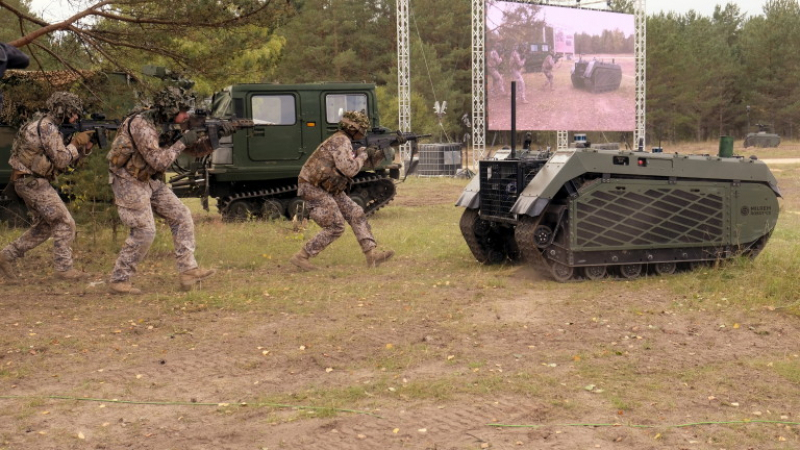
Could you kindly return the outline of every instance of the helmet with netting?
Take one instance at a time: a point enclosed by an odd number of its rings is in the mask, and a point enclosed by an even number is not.
[[[82,101],[78,96],[69,92],[61,91],[57,91],[50,96],[46,102],[46,105],[50,114],[60,122],[68,118],[74,114],[81,115],[83,110]]]
[[[167,119],[172,119],[181,111],[188,110],[191,106],[191,101],[183,92],[179,87],[170,86],[158,92],[153,96],[152,103],[152,108],[156,110]]]
[[[364,113],[356,111],[345,111],[339,123],[339,128],[342,129],[349,130],[352,132],[359,132],[365,135],[370,128],[370,122],[368,117]]]

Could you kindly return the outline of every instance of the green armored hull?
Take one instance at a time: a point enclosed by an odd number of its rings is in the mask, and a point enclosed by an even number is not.
[[[23,201],[17,197],[13,190],[13,186],[10,186],[12,170],[8,163],[9,157],[14,140],[16,136],[17,130],[10,126],[0,124],[0,222],[8,224],[12,226],[20,226],[28,224],[27,208]]]
[[[743,254],[754,257],[763,249],[777,222],[779,207],[777,199],[780,195],[775,178],[764,163],[756,159],[583,149],[571,149],[548,154],[539,154],[512,160],[480,162],[479,175],[465,190],[456,204],[467,208],[462,217],[461,231],[474,256],[483,263],[523,260],[539,265],[559,281],[581,278],[595,279],[611,275],[626,278],[634,278],[648,271],[663,274]]]
[[[743,146],[746,148],[750,147],[767,148],[774,148],[779,146],[781,139],[778,134],[763,132],[752,133],[748,133],[744,141]]]

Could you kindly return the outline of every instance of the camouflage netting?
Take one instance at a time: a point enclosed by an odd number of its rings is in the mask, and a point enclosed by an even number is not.
[[[8,70],[0,83],[0,88],[3,92],[5,101],[0,116],[0,122],[16,126],[22,124],[37,111],[44,110],[47,98],[55,91],[67,91],[77,94],[83,101],[85,112],[102,114],[109,119],[118,119],[127,115],[136,104],[137,91],[133,85],[137,82],[125,74],[83,70],[77,72],[71,71],[32,71]]]

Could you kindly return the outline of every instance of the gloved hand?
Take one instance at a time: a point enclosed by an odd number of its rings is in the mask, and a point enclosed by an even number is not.
[[[93,142],[90,142],[81,148],[79,148],[80,154],[84,157],[91,155],[93,146]]]
[[[91,136],[96,132],[93,130],[83,131],[85,132],[74,133],[70,143],[77,148],[80,148],[85,146],[91,142]]]
[[[196,144],[199,138],[197,132],[193,130],[189,130],[182,134],[179,140],[181,142],[187,147],[191,147],[192,145]]]
[[[367,152],[367,148],[362,146],[355,151],[356,157],[359,157],[363,155],[368,156]]]
[[[380,157],[378,161],[383,159],[384,157],[384,152],[379,147],[375,146],[372,146],[367,149],[368,160],[372,161],[376,161],[376,157]]]
[[[221,136],[229,136],[233,134],[236,130],[237,128],[231,123],[227,122],[223,122],[221,128],[220,132]]]

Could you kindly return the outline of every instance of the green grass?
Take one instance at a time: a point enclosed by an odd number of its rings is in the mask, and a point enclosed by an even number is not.
[[[216,212],[203,212],[197,200],[187,200],[196,218],[197,258],[201,265],[219,268],[224,291],[207,294],[182,294],[174,290],[165,301],[175,306],[185,303],[225,309],[250,308],[265,300],[294,312],[315,312],[314,304],[340,300],[348,292],[358,291],[366,298],[381,294],[392,300],[417,298],[434,290],[443,294],[456,289],[472,290],[475,298],[484,297],[483,290],[501,291],[509,289],[508,279],[512,266],[482,266],[475,263],[458,230],[458,223],[462,210],[451,205],[409,206],[389,206],[378,212],[370,221],[380,247],[396,250],[398,261],[415,261],[402,266],[403,275],[392,274],[390,270],[378,269],[375,276],[395,279],[399,275],[404,281],[392,285],[391,289],[357,280],[352,283],[345,281],[351,274],[363,271],[363,254],[350,231],[314,260],[315,264],[328,268],[325,274],[300,277],[289,271],[287,259],[320,229],[312,222],[297,231],[289,221],[262,222],[258,221],[233,224],[223,223]],[[800,315],[800,282],[793,274],[800,272],[800,218],[794,205],[785,199],[778,225],[764,252],[755,261],[735,260],[718,269],[708,269],[666,278],[662,283],[680,295],[721,299],[750,308],[769,307]],[[82,224],[75,246],[76,263],[81,269],[104,277],[109,273],[126,234],[126,230],[97,229]],[[165,224],[159,220],[156,238],[145,261],[141,265],[137,282],[156,274],[158,282],[175,289],[175,274],[171,236]],[[412,178],[399,187],[400,195],[423,198],[430,191],[453,191],[455,196],[467,181],[447,178]],[[779,173],[781,184],[794,182],[799,169],[783,167],[784,171]],[[627,283],[626,289],[643,292],[651,288],[650,279]],[[8,243],[24,230],[0,228],[0,240]],[[344,284],[336,291],[330,293],[316,285],[332,279]],[[46,243],[30,253],[47,262],[51,244]],[[602,283],[586,283],[583,295],[590,296],[604,288]],[[311,304],[298,304],[290,299],[308,298]]]

